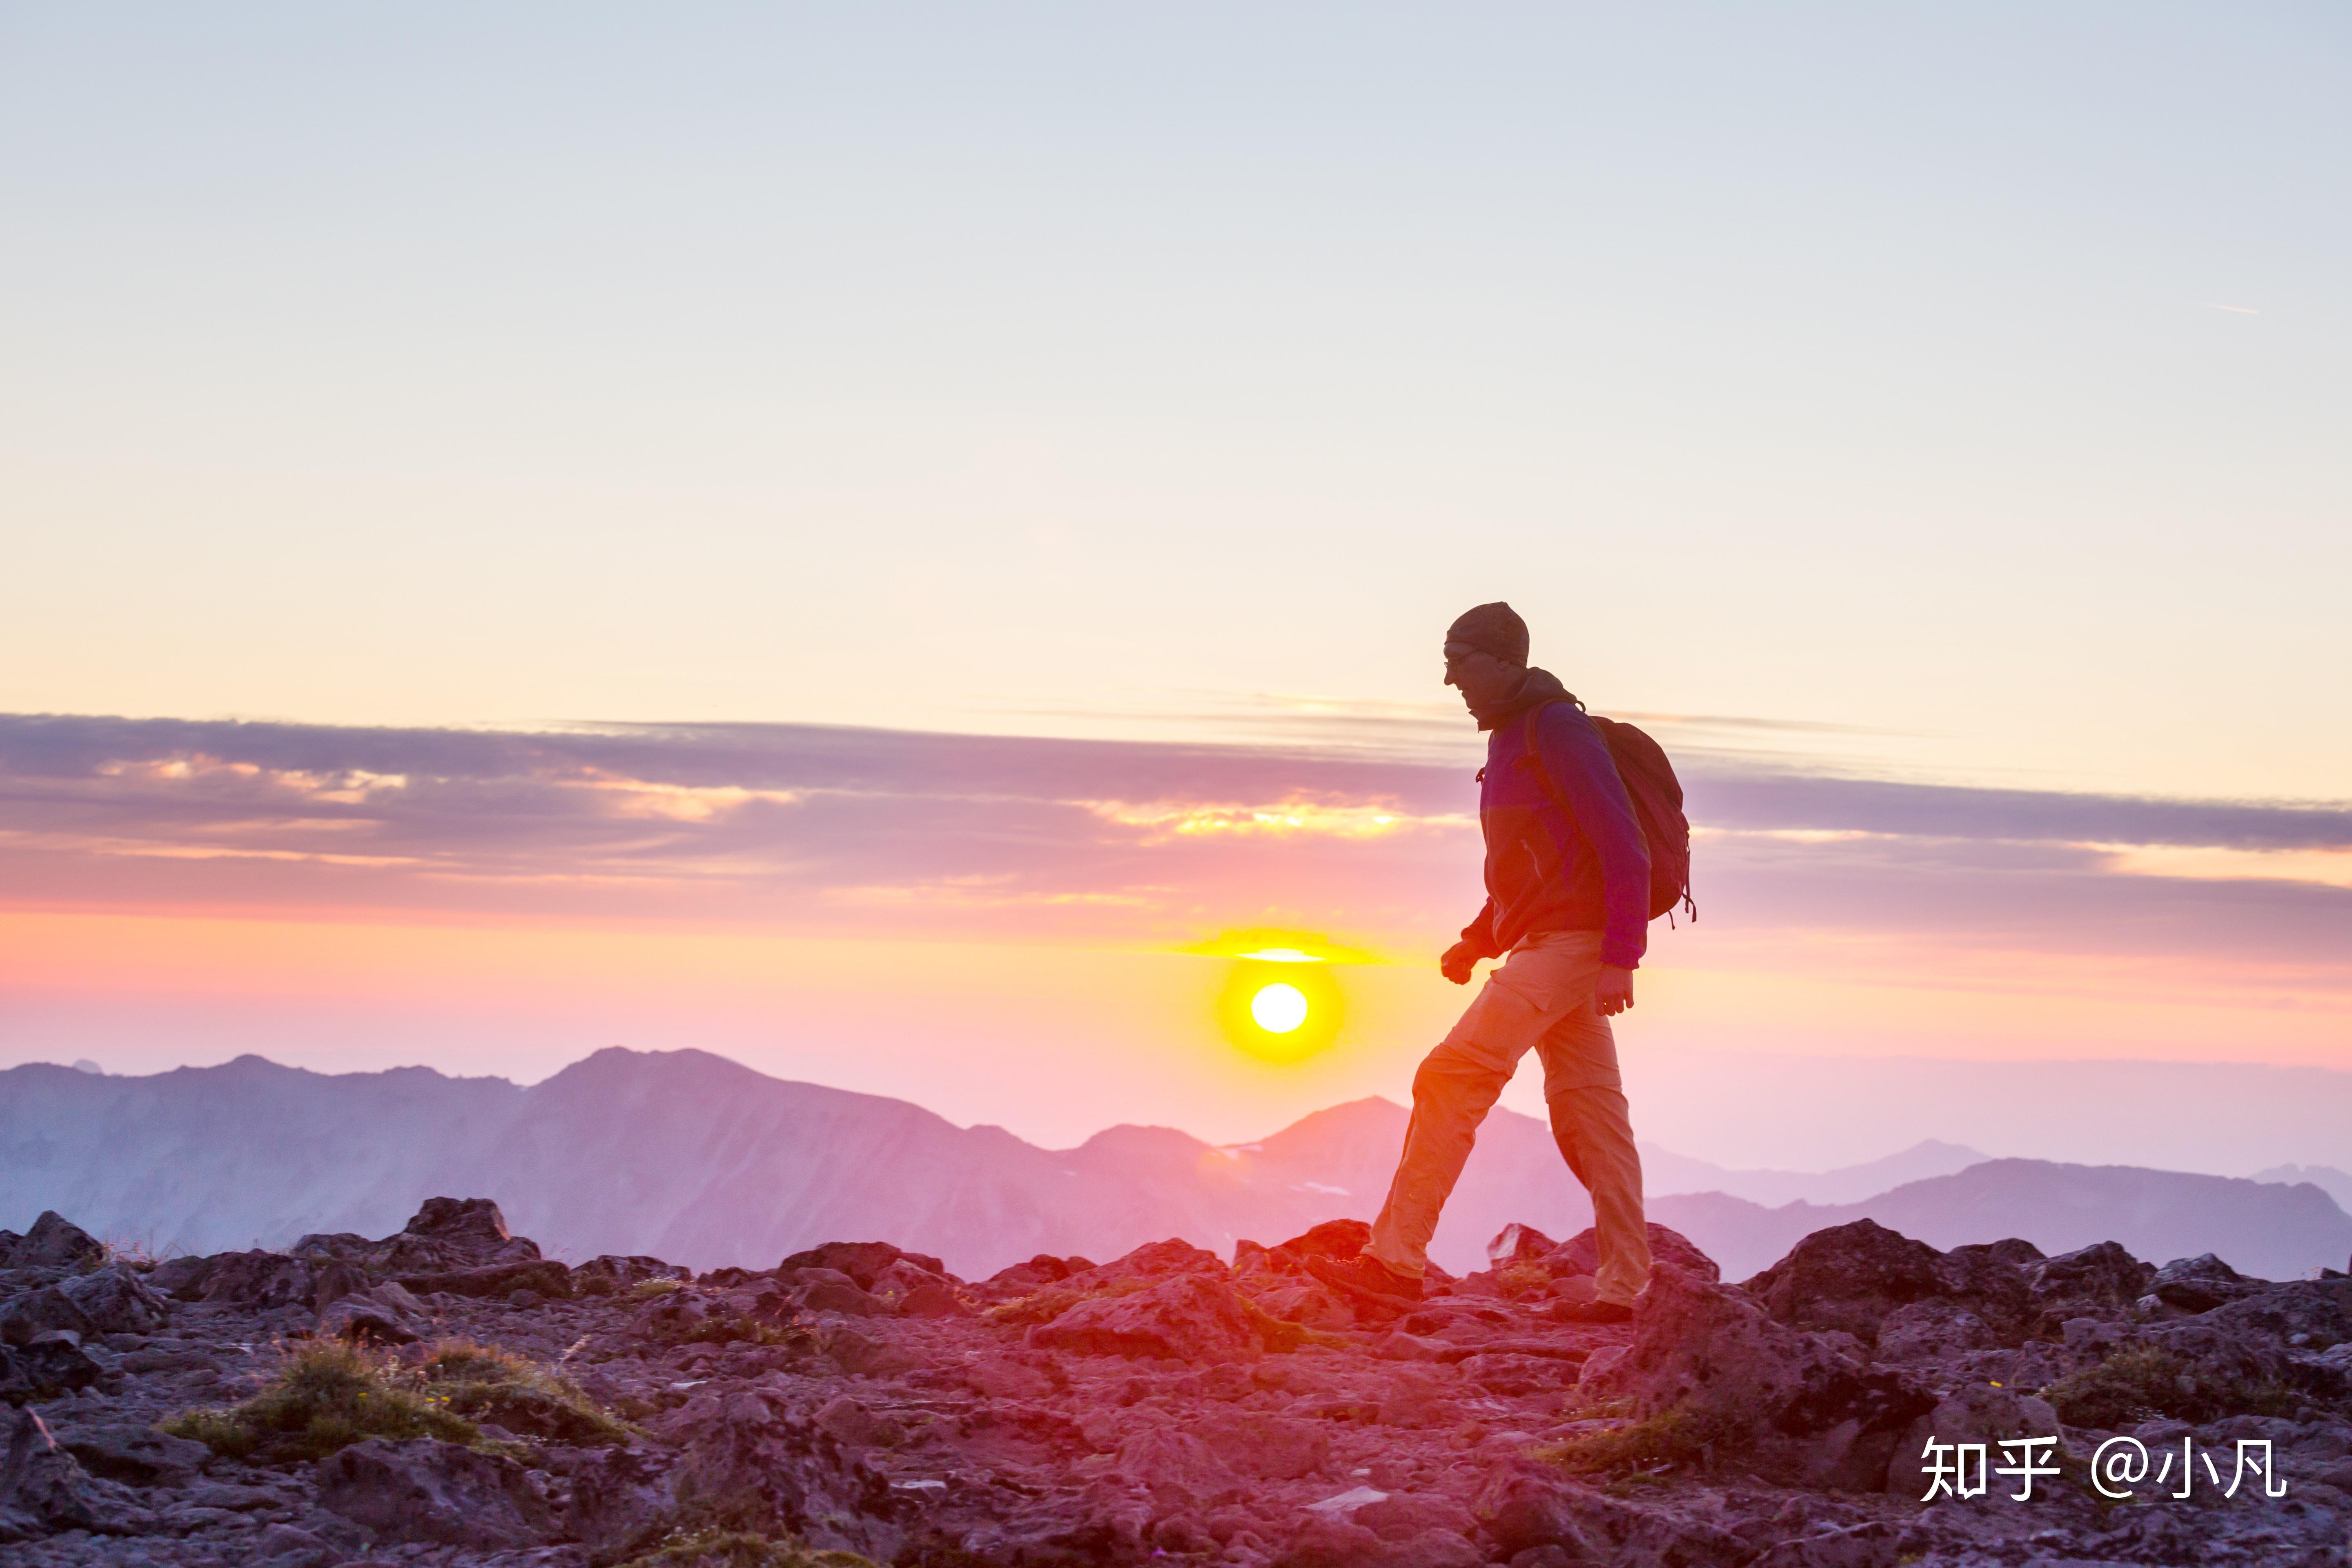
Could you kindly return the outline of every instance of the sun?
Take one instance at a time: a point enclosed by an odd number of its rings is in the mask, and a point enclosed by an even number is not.
[[[1259,1026],[1271,1034],[1288,1035],[1298,1029],[1307,1020],[1309,1006],[1306,995],[1296,985],[1277,981],[1262,986],[1253,994],[1250,1004],[1251,1017]]]
[[[1273,1064],[1300,1063],[1330,1047],[1340,1031],[1344,1012],[1340,992],[1328,963],[1286,950],[1259,949],[1237,957],[1228,973],[1214,1008],[1227,1040],[1244,1053]]]

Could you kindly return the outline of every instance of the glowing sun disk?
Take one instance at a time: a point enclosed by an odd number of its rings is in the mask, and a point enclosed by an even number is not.
[[[1282,982],[1265,984],[1255,993],[1250,1003],[1251,1016],[1260,1027],[1272,1034],[1288,1034],[1297,1030],[1306,1021],[1308,1006],[1306,995],[1297,987]]]

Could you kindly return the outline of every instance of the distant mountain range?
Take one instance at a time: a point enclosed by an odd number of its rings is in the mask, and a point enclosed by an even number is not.
[[[529,1088],[418,1068],[326,1076],[247,1056],[224,1065],[130,1079],[40,1064],[0,1071],[0,1226],[20,1229],[48,1207],[111,1239],[183,1253],[286,1243],[310,1230],[389,1234],[429,1194],[488,1195],[554,1256],[646,1252],[699,1267],[759,1266],[821,1240],[885,1238],[941,1257],[959,1274],[981,1276],[1039,1252],[1106,1258],[1171,1235],[1227,1253],[1241,1237],[1273,1242],[1334,1216],[1369,1217],[1380,1205],[1408,1116],[1378,1098],[1318,1111],[1259,1142],[1217,1148],[1168,1128],[1114,1127],[1070,1151],[1042,1150],[997,1127],[960,1128],[908,1102],[771,1078],[703,1052],[640,1053],[612,1047]],[[2158,1261],[2212,1249],[2246,1272],[2280,1278],[2347,1262],[2352,1222],[2317,1182],[2343,1173],[2296,1168],[2289,1183],[2000,1159],[1931,1142],[1870,1163],[1822,1173],[1734,1170],[1645,1147],[1653,1213],[1742,1277],[1775,1260],[1802,1234],[1865,1215],[1939,1247],[2019,1235],[2053,1252],[2110,1237]],[[1454,1272],[1483,1266],[1485,1241],[1513,1219],[1563,1237],[1591,1224],[1591,1209],[1538,1120],[1499,1110],[1490,1116],[1432,1250]]]

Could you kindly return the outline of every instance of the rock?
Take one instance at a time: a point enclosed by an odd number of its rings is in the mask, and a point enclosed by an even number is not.
[[[2241,1275],[2215,1255],[2208,1253],[2194,1258],[2174,1259],[2155,1271],[2147,1292],[2168,1305],[2191,1313],[2200,1313],[2257,1293],[2267,1288],[2267,1282],[2250,1279]]]
[[[907,1254],[891,1244],[881,1242],[831,1242],[789,1256],[777,1268],[779,1278],[797,1269],[817,1268],[835,1271],[852,1280],[861,1290],[871,1291],[878,1276]]]
[[[211,1450],[202,1443],[165,1435],[152,1426],[120,1423],[58,1433],[56,1440],[92,1475],[139,1486],[179,1486],[192,1479],[212,1458]]]
[[[251,1546],[251,1562],[271,1568],[328,1568],[341,1559],[336,1550],[320,1534],[293,1524],[279,1523],[268,1526],[254,1540]]]
[[[348,1447],[319,1462],[315,1471],[320,1506],[390,1541],[486,1549],[511,1549],[540,1545],[553,1532],[552,1514],[522,1467],[510,1459],[429,1437],[394,1441],[376,1437]]]
[[[46,1401],[97,1384],[104,1370],[87,1352],[71,1342],[53,1338],[21,1347],[0,1344],[0,1400],[12,1405]]]
[[[912,1355],[897,1346],[844,1325],[822,1331],[819,1336],[820,1348],[845,1373],[872,1376],[882,1376],[909,1370],[919,1363]]]
[[[1804,1537],[1779,1542],[1753,1560],[1748,1568],[1896,1568],[1903,1561],[1901,1534],[1884,1521],[1871,1521],[1849,1526],[1823,1525]]]
[[[2109,1240],[2047,1259],[2027,1269],[2027,1284],[2033,1304],[2049,1323],[2059,1323],[2070,1317],[2122,1311],[2147,1292],[2155,1269],[2137,1260],[2118,1244]]]
[[[1380,1559],[1383,1543],[1371,1531],[1346,1520],[1317,1517],[1297,1532],[1275,1563],[1275,1568],[1364,1568]]]
[[[488,1198],[428,1198],[400,1233],[373,1242],[348,1233],[305,1235],[289,1250],[295,1258],[310,1262],[341,1261],[402,1277],[467,1271],[539,1260],[541,1249],[528,1238],[512,1237],[497,1205]]]
[[[488,1198],[428,1198],[397,1237],[389,1238],[385,1268],[399,1272],[416,1267],[409,1258],[433,1256],[441,1268],[482,1267],[539,1259],[541,1251],[530,1239],[513,1237],[497,1204]]]
[[[431,1331],[431,1320],[423,1303],[398,1282],[387,1281],[362,1291],[340,1298],[320,1314],[315,1332],[321,1337],[340,1337],[363,1342],[403,1344],[416,1342]]]
[[[0,1268],[61,1268],[78,1271],[98,1267],[104,1262],[108,1252],[104,1245],[53,1211],[44,1211],[25,1236],[13,1238],[5,1254],[0,1254]]]
[[[689,1279],[692,1271],[651,1257],[641,1255],[602,1255],[572,1270],[574,1289],[582,1293],[605,1295],[618,1293],[646,1279]]]
[[[971,1310],[952,1287],[940,1280],[934,1280],[913,1288],[896,1302],[897,1309],[901,1316],[932,1319],[970,1316]]]
[[[1986,1444],[1990,1464],[2007,1463],[1997,1445],[2001,1438],[2062,1436],[2058,1414],[2047,1402],[1979,1381],[1960,1385],[1912,1425],[1895,1450],[1886,1473],[1885,1490],[1922,1501],[1930,1484],[1925,1449],[1929,1442]],[[1989,1471],[1986,1482],[1995,1484]]]
[[[1601,1356],[1591,1357],[1580,1387],[1601,1397],[1626,1397],[1642,1417],[1680,1409],[1721,1431],[1714,1445],[1719,1462],[1735,1460],[1781,1484],[1854,1490],[1879,1490],[1896,1444],[1915,1420],[1935,1407],[1936,1396],[1905,1371],[1864,1365],[1829,1337],[1785,1327],[1738,1291],[1667,1267],[1658,1269],[1634,1319],[1634,1338],[1624,1354],[1600,1367]]]
[[[1517,1460],[1490,1472],[1473,1503],[1473,1510],[1500,1551],[1515,1560],[1518,1554],[1549,1549],[1561,1552],[1564,1561],[1578,1563],[1603,1561],[1588,1542],[1578,1518],[1591,1489],[1570,1481],[1549,1468]]]
[[[1113,1468],[1115,1473],[1129,1485],[1152,1494],[1160,1511],[1182,1505],[1208,1505],[1239,1500],[1244,1490],[1239,1479],[1212,1447],[1190,1432],[1165,1426],[1153,1426],[1130,1435],[1120,1447]],[[1160,1495],[1171,1490],[1177,1495],[1173,1500]]]
[[[1865,1218],[1807,1235],[1779,1262],[1744,1283],[1744,1288],[1775,1321],[1794,1328],[1850,1332],[1866,1345],[1875,1344],[1882,1321],[1895,1310],[1939,1293],[1943,1254]]]
[[[205,1267],[173,1294],[188,1299],[266,1310],[310,1300],[315,1294],[316,1270],[310,1262],[265,1250],[219,1254],[203,1260]]]
[[[816,1266],[803,1266],[779,1277],[793,1289],[797,1303],[811,1312],[833,1312],[861,1317],[887,1315],[890,1306],[858,1285],[852,1278],[835,1269]]]
[[[89,1318],[59,1285],[49,1285],[0,1303],[0,1343],[21,1347],[28,1345],[38,1336],[56,1331],[68,1331],[78,1337],[96,1332]]]
[[[1266,1412],[1223,1407],[1203,1410],[1192,1420],[1189,1426],[1229,1468],[1242,1475],[1262,1480],[1290,1480],[1318,1473],[1330,1460],[1332,1439],[1326,1425]]]
[[[1182,1273],[1129,1295],[1096,1298],[1079,1302],[1051,1321],[1031,1329],[1028,1342],[1035,1347],[1080,1353],[1173,1359],[1202,1365],[1256,1355],[1260,1343],[1239,1295],[1229,1284],[1194,1273]]]
[[[568,1266],[557,1260],[530,1259],[448,1271],[401,1276],[397,1283],[418,1295],[446,1292],[472,1299],[491,1300],[508,1298],[517,1289],[530,1289],[543,1298],[569,1299],[574,1292]]]
[[[582,1543],[598,1568],[637,1556],[671,1531],[677,1521],[671,1482],[672,1458],[639,1443],[627,1447],[606,1450],[572,1468],[570,1502],[565,1518],[566,1533]]]
[[[812,1425],[784,1419],[757,1393],[699,1397],[686,1407],[670,1429],[685,1449],[674,1483],[677,1506],[687,1517],[723,1518],[736,1527],[774,1535],[799,1535],[819,1548],[856,1551],[882,1562],[895,1557],[904,1536],[897,1522],[899,1505],[884,1476],[844,1454],[838,1442]]]
[[[1391,1543],[1372,1561],[1371,1568],[1482,1568],[1487,1560],[1486,1554],[1465,1536],[1445,1528],[1426,1529],[1405,1540]]]
[[[1533,1227],[1513,1221],[1488,1242],[1486,1251],[1492,1268],[1498,1270],[1517,1263],[1540,1261],[1560,1245]]]
[[[199,1284],[211,1267],[214,1259],[208,1257],[182,1256],[165,1259],[148,1273],[147,1279],[150,1288],[163,1295],[184,1300],[194,1300],[194,1287]]]
[[[72,1455],[56,1442],[31,1411],[17,1411],[9,1425],[5,1454],[0,1454],[0,1543],[78,1529],[95,1534],[133,1534],[153,1528],[153,1518],[122,1485],[90,1476]]]
[[[1406,1542],[1432,1529],[1464,1538],[1476,1531],[1480,1521],[1465,1507],[1453,1499],[1434,1494],[1392,1494],[1376,1502],[1369,1503],[1354,1511],[1352,1520],[1390,1543]]]
[[[2000,1342],[1983,1317],[1948,1297],[1934,1297],[1898,1308],[1887,1314],[1879,1323],[1875,1351],[1877,1359],[1890,1362],[1921,1363],[1980,1349],[1993,1348]]]
[[[128,1266],[117,1264],[68,1280],[57,1287],[79,1310],[90,1326],[84,1332],[151,1334],[163,1328],[169,1320],[169,1302]]]
[[[1370,1241],[1370,1226],[1363,1221],[1345,1218],[1323,1222],[1268,1250],[1292,1260],[1312,1256],[1339,1260],[1356,1258]]]
[[[1720,1268],[1685,1237],[1664,1226],[1650,1222],[1646,1228],[1654,1262],[1711,1280],[1720,1280]],[[1542,1260],[1556,1277],[1596,1274],[1599,1257],[1597,1228],[1589,1227],[1556,1248]]]
[[[1275,1318],[1309,1327],[1334,1330],[1354,1328],[1357,1316],[1351,1307],[1318,1283],[1309,1282],[1279,1287],[1258,1294],[1255,1299],[1260,1310]]]
[[[1071,1271],[1062,1259],[1041,1253],[1025,1263],[1010,1266],[982,1282],[981,1289],[990,1296],[1003,1299],[1027,1294],[1047,1284],[1056,1283],[1066,1278]]]
[[[1403,1367],[1388,1379],[1377,1408],[1377,1418],[1381,1426],[1410,1429],[1452,1426],[1461,1414],[1459,1404],[1452,1395],[1452,1384],[1433,1374],[1411,1367]]]

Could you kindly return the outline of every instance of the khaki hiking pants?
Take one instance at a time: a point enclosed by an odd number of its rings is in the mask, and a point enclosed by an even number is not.
[[[1427,1245],[1471,1150],[1477,1129],[1531,1047],[1542,1060],[1550,1125],[1569,1168],[1591,1194],[1596,1215],[1599,1264],[1595,1283],[1600,1300],[1629,1305],[1647,1282],[1651,1267],[1639,1162],[1622,1086],[1611,1024],[1595,1007],[1601,932],[1554,931],[1533,935],[1516,947],[1489,978],[1454,1027],[1423,1061],[1413,1080],[1414,1103],[1402,1155],[1366,1252],[1393,1270],[1417,1279],[1425,1272]]]

